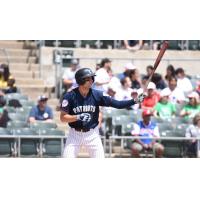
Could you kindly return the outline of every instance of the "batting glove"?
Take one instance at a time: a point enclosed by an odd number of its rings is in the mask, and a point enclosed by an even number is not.
[[[83,113],[78,115],[77,116],[77,120],[79,120],[85,122],[89,122],[91,119],[91,115],[88,113]]]
[[[147,95],[143,93],[139,95],[138,96],[135,100],[134,98],[134,100],[136,104],[141,103],[142,103],[144,99]]]

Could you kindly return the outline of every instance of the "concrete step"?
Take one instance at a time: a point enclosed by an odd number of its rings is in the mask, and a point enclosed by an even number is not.
[[[22,56],[21,57],[17,56],[11,56],[13,57],[9,57],[9,62],[12,63],[36,63],[37,59],[36,57],[32,57]],[[1,55],[0,58],[0,62],[3,63],[7,63],[7,59],[6,57]]]
[[[12,70],[11,73],[16,79],[23,78],[25,77],[30,79],[39,78],[39,73],[37,70],[36,72],[31,70],[32,71],[26,71],[28,70],[24,71],[26,70],[20,71],[16,70]]]
[[[10,40],[0,40],[0,48],[13,49],[23,49],[24,45],[24,42],[20,41]]]
[[[49,97],[53,94],[51,92],[52,88],[47,87],[39,85],[35,86],[37,85],[17,85],[17,87],[19,87],[21,91],[21,93],[22,93],[26,95],[28,95],[29,99],[34,100],[32,101],[37,101],[38,96],[44,94],[48,97]]]
[[[36,51],[38,50],[26,49],[6,49],[7,51],[7,53],[9,57],[14,57],[12,56],[17,57],[25,57],[32,56],[36,56],[38,52]],[[4,57],[5,55],[6,54],[2,51],[0,51],[0,56]]]
[[[30,70],[35,71],[39,71],[39,64],[31,63],[10,63],[9,67],[11,72],[13,71],[11,70],[25,71]]]
[[[45,87],[44,82],[42,79],[34,79],[30,78],[32,79],[25,77],[23,78],[16,78],[16,85],[21,87],[21,85],[32,85]]]

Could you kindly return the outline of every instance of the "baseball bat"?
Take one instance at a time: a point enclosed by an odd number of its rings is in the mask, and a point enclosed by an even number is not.
[[[169,45],[170,44],[166,41],[164,41],[161,48],[159,53],[154,64],[152,73],[151,74],[146,83],[144,90],[145,92],[147,89],[148,85],[150,82],[159,64],[165,52]]]

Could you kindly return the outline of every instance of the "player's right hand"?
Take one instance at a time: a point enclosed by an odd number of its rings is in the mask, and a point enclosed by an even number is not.
[[[78,115],[77,116],[77,120],[79,120],[85,122],[89,122],[91,119],[91,115],[88,113],[83,113]]]

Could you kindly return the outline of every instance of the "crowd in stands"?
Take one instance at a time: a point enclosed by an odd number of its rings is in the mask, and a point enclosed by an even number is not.
[[[147,66],[146,70],[146,74],[140,74],[140,69],[135,66],[131,63],[127,63],[124,67],[124,71],[119,74],[113,74],[112,69],[112,61],[107,58],[98,61],[96,68],[96,75],[93,87],[106,93],[117,100],[128,100],[135,97],[140,93],[145,92],[147,96],[141,105],[137,104],[128,109],[136,110],[134,111],[142,110],[142,119],[145,120],[145,112],[150,112],[154,119],[160,119],[164,121],[172,121],[176,117],[182,118],[191,122],[200,112],[199,95],[200,87],[200,83],[197,79],[194,84],[191,83],[191,77],[186,74],[183,68],[176,68],[172,65],[167,66],[166,70],[166,74],[162,75],[158,73],[154,74],[150,83],[148,84],[147,91],[143,91],[147,81],[153,70],[153,66]],[[152,127],[158,127],[151,120],[147,121],[139,121],[137,125],[141,128],[136,128],[138,134],[143,135],[144,129],[146,129],[149,136],[152,135],[158,135],[159,131],[156,129],[154,132]],[[63,84],[70,83],[68,91],[77,86],[75,84],[74,74],[79,67],[78,61],[74,66],[73,61],[71,67],[65,70],[70,70],[70,77],[63,76]],[[135,156],[138,156],[138,152],[144,148],[144,149],[156,146],[156,152],[158,152],[158,156],[162,155],[163,149],[164,147],[150,142],[150,145],[143,144],[140,140],[139,145],[134,144],[132,149]],[[104,109],[102,109],[101,115],[103,115]],[[136,45],[142,44],[139,41]]]
[[[9,67],[7,64],[1,64],[0,67],[0,127],[6,128],[7,127],[7,123],[12,120],[9,116],[9,109],[13,108],[14,109],[23,107],[23,103],[15,96],[12,97],[14,98],[8,98],[8,95],[11,94],[18,93],[19,91],[15,84],[15,79],[10,72]],[[47,105],[47,102],[48,98],[44,95],[42,95],[38,97],[38,104],[33,106],[33,105],[29,107],[29,111],[27,118],[27,123],[33,123],[37,121],[52,122],[53,118],[53,112],[51,108]]]

